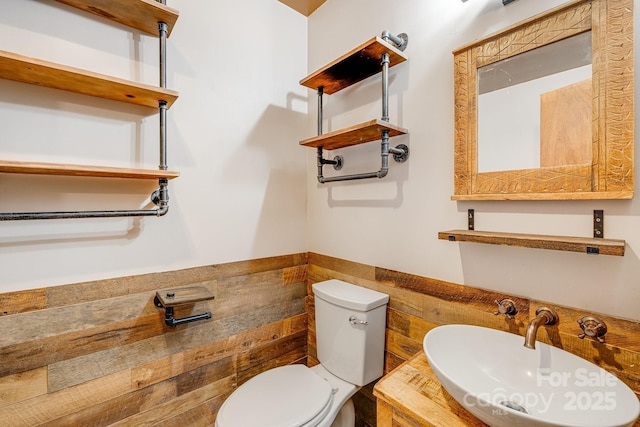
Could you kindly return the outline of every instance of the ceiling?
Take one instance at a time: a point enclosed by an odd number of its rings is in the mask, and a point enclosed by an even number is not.
[[[292,8],[302,14],[308,16],[311,14],[327,0],[278,0],[282,3]]]

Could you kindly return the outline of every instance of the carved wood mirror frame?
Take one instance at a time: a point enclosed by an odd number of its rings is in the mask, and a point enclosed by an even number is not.
[[[629,199],[633,197],[634,182],[634,82],[633,39],[633,0],[578,0],[556,8],[454,51],[455,116],[454,153],[454,193],[451,200],[506,200]],[[574,165],[491,172],[478,172],[477,159],[477,72],[478,68],[589,30],[592,31],[592,118],[593,157],[591,165]]]

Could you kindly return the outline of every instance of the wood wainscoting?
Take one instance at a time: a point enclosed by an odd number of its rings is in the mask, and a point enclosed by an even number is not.
[[[8,427],[19,426],[162,426],[166,425],[211,426],[222,402],[240,384],[266,369],[287,364],[307,362],[307,317],[305,313],[307,270],[306,253],[255,260],[25,291],[0,294],[0,327],[3,331],[0,341],[0,425]],[[177,317],[211,311],[212,319],[171,328],[164,325],[164,310],[154,306],[153,300],[156,290],[195,285],[207,287],[215,296],[215,300],[202,302],[176,310]]]
[[[153,426],[186,425],[191,427],[212,426],[219,408],[226,397],[240,384],[266,369],[292,363],[317,364],[312,283],[334,278],[390,294],[386,335],[385,373],[389,372],[422,350],[422,340],[427,331],[440,324],[459,323],[486,326],[522,335],[537,306],[548,305],[558,310],[560,325],[539,330],[538,339],[579,355],[614,373],[635,391],[640,392],[640,325],[635,322],[599,315],[609,325],[605,345],[576,337],[581,331],[576,321],[589,312],[395,271],[313,253],[275,257],[182,270],[0,294],[0,327],[4,331],[0,343],[0,426]],[[205,286],[216,298],[176,310],[177,317],[211,311],[214,318],[172,328],[164,325],[164,311],[152,304],[156,290],[196,285]],[[356,427],[376,427],[376,400],[372,383],[355,395]],[[520,312],[512,319],[493,315],[497,307],[494,300],[511,297]]]
[[[582,331],[577,322],[582,316],[595,314],[588,311],[559,306],[546,302],[538,301],[395,271],[313,253],[308,253],[309,279],[307,303],[309,318],[309,334],[308,338],[309,364],[318,363],[316,359],[315,324],[313,317],[314,300],[311,285],[317,282],[330,279],[340,279],[390,295],[387,320],[385,373],[390,372],[422,350],[422,342],[425,334],[431,329],[439,325],[456,323],[483,326],[524,335],[529,319],[534,318],[536,307],[549,305],[559,313],[559,325],[540,328],[537,339],[563,349],[590,361],[615,374],[640,396],[640,323],[597,314],[607,325],[606,344],[601,344],[589,339],[579,340],[578,336]],[[357,394],[354,401],[356,407],[357,427],[376,426],[376,400],[372,392],[374,384],[370,384]],[[497,310],[496,299],[509,298],[515,302],[519,313],[509,320],[503,315],[493,315]],[[634,425],[640,427],[640,421]]]

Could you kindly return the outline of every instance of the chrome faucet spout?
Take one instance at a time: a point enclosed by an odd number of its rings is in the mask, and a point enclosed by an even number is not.
[[[535,343],[538,330],[540,326],[547,325],[555,325],[558,321],[558,315],[553,309],[546,307],[541,307],[536,310],[536,317],[530,321],[527,327],[525,338],[524,346],[530,349],[535,349]]]

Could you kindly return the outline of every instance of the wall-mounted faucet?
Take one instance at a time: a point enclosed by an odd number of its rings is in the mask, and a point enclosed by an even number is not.
[[[553,309],[546,307],[541,307],[536,310],[536,317],[529,322],[526,332],[524,346],[531,349],[535,349],[535,344],[537,332],[540,326],[545,325],[555,325],[558,321],[558,317],[557,313]]]

